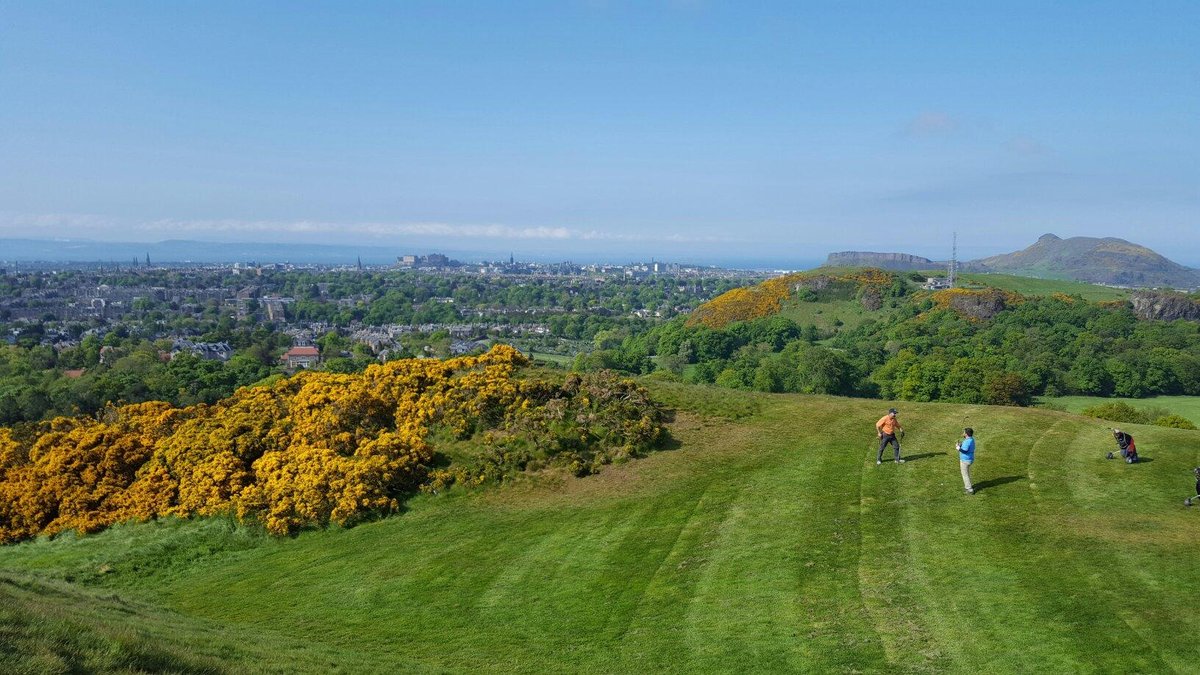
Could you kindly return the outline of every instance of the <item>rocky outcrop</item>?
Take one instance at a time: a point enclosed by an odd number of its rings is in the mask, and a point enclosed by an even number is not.
[[[853,251],[829,253],[825,266],[837,267],[873,267],[896,271],[908,271],[934,268],[941,264],[923,257],[902,253],[888,253]]]
[[[935,292],[931,297],[936,307],[948,308],[969,319],[982,320],[990,319],[1008,307],[1020,301],[1021,297],[1014,293],[993,288],[979,289],[980,290],[955,288]]]
[[[1181,319],[1200,321],[1200,303],[1189,296],[1179,293],[1140,291],[1132,294],[1131,303],[1137,316],[1143,319],[1171,321]]]
[[[883,302],[882,293],[878,287],[871,286],[866,288],[862,293],[860,299],[863,307],[869,311],[876,311],[882,308]]]

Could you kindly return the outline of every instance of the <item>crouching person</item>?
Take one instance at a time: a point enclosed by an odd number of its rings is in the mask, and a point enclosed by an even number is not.
[[[1118,429],[1114,429],[1113,434],[1119,448],[1121,457],[1128,463],[1138,463],[1138,455],[1133,436]]]

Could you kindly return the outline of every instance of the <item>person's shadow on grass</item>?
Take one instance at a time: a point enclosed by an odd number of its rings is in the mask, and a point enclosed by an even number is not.
[[[947,452],[929,452],[925,453],[903,456],[901,457],[907,462],[916,461],[921,459],[938,456],[944,456],[948,454]]]
[[[1002,485],[1023,480],[1027,480],[1027,476],[1005,476],[984,481],[974,484],[974,491],[977,493],[983,490]]]

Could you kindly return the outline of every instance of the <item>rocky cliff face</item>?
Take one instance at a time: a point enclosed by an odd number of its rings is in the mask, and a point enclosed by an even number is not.
[[[1146,319],[1171,321],[1179,319],[1196,320],[1200,321],[1200,303],[1185,294],[1148,291],[1140,291],[1132,294],[1131,301],[1134,311],[1139,318]]]
[[[829,253],[825,266],[848,267],[874,267],[891,270],[901,271],[937,268],[940,264],[923,257],[902,253],[887,253],[852,251]]]

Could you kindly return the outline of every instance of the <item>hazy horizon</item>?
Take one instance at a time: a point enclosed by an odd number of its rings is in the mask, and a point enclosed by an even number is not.
[[[1182,2],[967,5],[735,3],[688,0],[636,3],[583,0],[572,2],[346,4],[206,3],[196,5],[68,2],[4,4],[0,15],[0,238],[77,238],[111,242],[181,240],[343,245],[524,254],[525,259],[743,261],[819,260],[832,251],[863,250],[948,258],[951,234],[957,231],[962,259],[1020,250],[1042,235],[1117,237],[1147,246],[1182,264],[1200,266],[1200,171],[1199,4]]]
[[[514,246],[506,250],[473,248],[454,245],[412,246],[396,243],[365,245],[343,244],[287,244],[258,241],[208,241],[180,239],[156,241],[105,241],[81,238],[66,239],[0,239],[0,243],[27,243],[16,252],[0,253],[0,262],[58,262],[82,264],[94,263],[127,265],[135,258],[140,265],[149,256],[154,264],[251,262],[346,265],[360,262],[370,265],[392,265],[400,255],[440,253],[465,263],[507,260],[510,255],[520,262],[593,264],[598,263],[624,264],[655,261],[739,269],[784,270],[809,269],[823,265],[831,251],[818,254],[814,251],[764,253],[758,257],[720,254],[696,255],[668,251],[657,254],[581,252],[576,251],[574,255],[528,251]],[[1013,251],[960,246],[958,251],[961,262]],[[945,251],[928,254],[911,251],[874,251],[917,255],[944,263],[951,257],[948,246]],[[1200,268],[1194,261],[1164,256],[1188,267]]]

